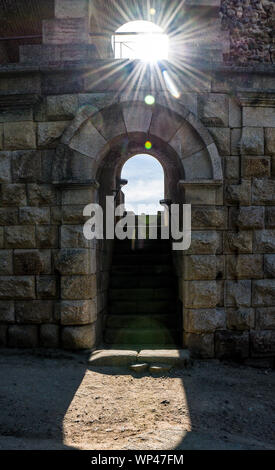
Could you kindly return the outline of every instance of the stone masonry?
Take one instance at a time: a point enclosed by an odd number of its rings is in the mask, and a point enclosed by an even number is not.
[[[107,309],[108,284],[113,244],[105,240],[87,241],[83,235],[83,208],[91,202],[100,201],[116,187],[124,160],[143,150],[145,139],[153,141],[152,154],[163,164],[166,181],[166,195],[176,202],[192,203],[192,242],[187,252],[178,252],[175,257],[183,319],[182,344],[195,356],[239,359],[249,361],[273,360],[275,353],[275,70],[270,60],[264,65],[255,64],[249,69],[222,62],[226,46],[231,55],[237,54],[236,33],[231,29],[231,43],[221,45],[220,53],[212,56],[210,45],[204,62],[190,54],[194,76],[187,80],[185,71],[179,70],[176,75],[180,98],[173,98],[162,81],[153,80],[147,68],[140,89],[130,88],[131,78],[139,69],[139,61],[122,64],[99,54],[88,33],[92,2],[84,1],[55,0],[54,18],[43,20],[43,39],[41,44],[20,46],[20,63],[0,66],[0,347],[90,349],[100,343]],[[199,1],[200,6],[211,21],[221,29],[219,11],[226,12],[233,2],[239,13],[238,2],[212,1]],[[186,6],[189,17],[197,12],[198,2],[188,1]],[[155,105],[145,105],[144,99],[149,93],[155,96]],[[262,1],[263,8],[262,17],[271,8],[270,3]]]

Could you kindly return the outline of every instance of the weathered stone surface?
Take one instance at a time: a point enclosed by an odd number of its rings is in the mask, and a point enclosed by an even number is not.
[[[254,254],[238,254],[234,255],[230,255],[226,256],[227,274],[227,279],[238,279],[259,278],[263,277],[263,256]]]
[[[55,269],[61,274],[90,274],[90,251],[85,249],[80,249],[64,248],[55,253],[54,259],[54,263]]]
[[[88,17],[86,18],[67,18],[55,19],[43,20],[43,44],[53,45],[55,44],[59,45],[68,44],[80,44],[89,42],[88,27]]]
[[[8,330],[8,344],[10,347],[21,348],[34,348],[38,346],[38,329],[36,325],[11,325]]]
[[[264,205],[275,204],[275,180],[259,179],[255,178],[252,183],[252,204],[259,205]]]
[[[224,330],[223,332],[222,330],[215,333],[215,351],[217,357],[223,359],[230,358],[234,358],[237,360],[241,360],[249,356],[249,333],[245,331],[243,332],[235,332]]]
[[[239,165],[240,167],[240,161],[238,156],[230,156],[224,158],[224,169],[225,177],[228,179],[238,179],[240,175],[240,170]]]
[[[51,299],[56,298],[57,294],[57,282],[56,277],[50,276],[39,276],[41,277],[37,277],[36,282],[37,294],[38,298],[43,299]]]
[[[87,248],[90,246],[91,242],[84,237],[83,230],[83,225],[65,225],[61,227],[61,248]]]
[[[189,249],[184,253],[189,254],[193,253],[196,254],[213,254],[221,252],[221,234],[215,231],[196,231],[192,230],[191,237],[191,244]]]
[[[259,253],[274,253],[275,251],[275,232],[274,228],[269,230],[265,230],[255,231],[254,234],[254,250]]]
[[[252,242],[253,234],[251,231],[231,232],[229,231],[224,233],[224,253],[251,253],[252,251]]]
[[[51,185],[47,184],[29,184],[27,185],[28,189],[28,197],[29,205],[32,206],[54,205],[56,202],[56,192],[55,188]]]
[[[227,227],[227,213],[225,208],[217,208],[207,207],[203,208],[199,207],[192,207],[192,228],[214,228],[221,229]]]
[[[204,124],[208,126],[223,126],[227,127],[229,122],[229,103],[228,96],[224,94],[207,93],[199,95],[198,100],[199,116]]]
[[[237,228],[241,230],[254,229],[260,229],[264,228],[264,207],[254,206],[248,207],[241,207],[237,209],[230,210],[230,221],[232,226]]]
[[[42,324],[40,328],[40,343],[42,347],[49,348],[58,348],[59,346],[59,327],[58,325],[50,324]]]
[[[267,155],[275,155],[275,128],[265,128],[265,150]]]
[[[271,164],[270,157],[258,157],[254,156],[249,157],[247,156],[242,158],[242,176],[245,178],[258,177],[266,177],[270,176],[271,166]]]
[[[250,205],[251,201],[251,184],[250,180],[241,180],[243,181],[239,184],[234,184],[226,185],[225,194],[225,200],[227,204],[233,204]]]
[[[275,329],[275,307],[263,307],[261,308],[257,308],[256,311],[256,323],[257,329],[267,330],[274,329]]]
[[[193,357],[210,358],[214,357],[214,333],[200,334],[188,333],[184,333],[184,345],[190,350]]]
[[[58,228],[54,225],[44,225],[40,226],[36,226],[36,233],[37,247],[40,248],[57,248],[58,246]]]
[[[68,124],[66,121],[59,121],[55,122],[43,122],[38,124],[37,138],[38,148],[55,148],[57,145],[59,140]]]
[[[0,225],[13,225],[18,223],[18,209],[16,208],[0,208]]]
[[[0,275],[8,275],[13,274],[13,261],[12,254],[13,256],[12,250],[0,250]]]
[[[0,183],[6,183],[10,182],[12,177],[11,174],[11,153],[9,152],[0,152]],[[1,150],[1,146],[0,144],[0,148]]]
[[[16,226],[5,227],[5,248],[35,248],[35,226],[18,226],[14,225]]]
[[[230,135],[231,133],[229,128],[212,127],[208,127],[208,129],[213,138],[215,143],[216,143],[220,155],[230,155],[230,149],[231,151],[230,142]]]
[[[50,222],[50,209],[46,207],[24,207],[19,209],[19,218],[21,223],[24,224],[49,224]]]
[[[67,206],[63,206],[62,209],[62,218],[63,224],[70,224],[68,225],[77,224],[84,224],[88,218],[83,216],[83,210],[84,206],[83,205],[79,205],[71,206],[73,205],[69,205]]]
[[[264,255],[264,269],[265,277],[271,278],[275,278],[275,254],[267,254],[269,255]]]
[[[244,155],[264,155],[264,132],[262,127],[244,127],[242,131],[241,144],[241,153]]]
[[[14,303],[13,301],[0,301],[0,323],[13,323],[15,322]]]
[[[250,329],[255,327],[255,314],[254,309],[250,308],[242,307],[234,309],[235,308],[227,308],[226,312],[227,322],[227,326],[229,329],[238,330],[250,330]]]
[[[210,333],[214,331],[219,328],[224,329],[226,325],[225,311],[222,309],[196,309],[198,310],[184,309],[184,332],[197,333],[199,334],[204,333]]]
[[[184,306],[188,308],[211,308],[216,307],[218,301],[218,297],[217,286],[216,281],[184,281],[183,286],[183,294]]]
[[[251,281],[247,280],[241,280],[237,281],[225,281],[225,306],[250,306],[251,302]]]
[[[38,274],[44,271],[46,267],[46,262],[45,257],[42,253],[37,250],[14,250],[14,273],[17,275]]]
[[[56,19],[57,18],[75,18],[88,17],[89,13],[89,2],[86,0],[78,0],[77,3],[73,0],[55,0],[54,10]]]
[[[55,96],[47,96],[47,115],[48,119],[52,120],[73,119],[77,111],[78,105],[78,100],[77,95],[59,95]]]
[[[0,123],[0,150],[4,149],[3,148],[3,124]]]
[[[2,205],[7,206],[23,206],[27,204],[26,191],[26,185],[24,184],[2,184],[1,199],[1,201]]]
[[[62,329],[62,344],[65,349],[70,349],[74,350],[81,349],[89,349],[95,346],[96,339],[95,326],[93,323],[92,325],[76,326],[67,326]]]
[[[76,301],[62,301],[60,306],[61,318],[61,324],[66,325],[75,325],[88,324],[93,323],[96,319],[96,302],[93,300],[80,300]]]
[[[12,153],[12,166],[13,178],[15,182],[35,182],[40,181],[41,177],[41,151],[29,150],[31,151],[18,151]]]
[[[267,330],[265,331],[251,331],[251,344],[252,356],[266,356],[275,355],[275,331]]]
[[[95,190],[92,188],[78,188],[77,190],[73,189],[64,189],[62,192],[62,204],[65,205],[70,205],[83,204],[83,206],[90,203],[94,202],[94,196]]]
[[[216,279],[218,272],[221,272],[221,278],[223,275],[223,263],[220,256],[219,258],[215,255],[185,255],[183,261],[183,274],[185,280],[199,280]]]
[[[266,217],[266,228],[275,228],[275,207],[266,207],[265,211]]]
[[[23,123],[19,122],[8,122],[4,123],[4,148],[8,150],[13,150],[36,149],[36,124],[33,122],[29,122],[27,121]]]
[[[263,280],[258,280],[252,281],[252,305],[255,306],[261,307],[266,306],[275,306],[275,283],[273,279],[261,279]]]
[[[271,127],[275,128],[275,108],[263,107],[243,107],[243,126],[257,126],[253,128],[257,128],[260,122],[260,124],[265,127],[271,128]]]
[[[44,301],[38,300],[31,300],[33,301],[15,302],[15,310],[16,320],[18,323],[33,324],[33,323],[37,324],[51,322],[52,320],[52,316],[53,306],[52,301],[42,300]]]
[[[91,355],[88,361],[90,365],[95,366],[127,366],[136,362],[137,358],[138,352],[134,350],[125,350],[112,349],[108,350],[95,350]],[[148,368],[148,364],[146,364],[146,368]]]
[[[5,348],[7,345],[7,335],[8,327],[5,325],[0,325],[0,348]]]
[[[241,147],[241,142],[242,130],[241,128],[237,128],[235,129],[231,129],[231,155],[240,155]]]
[[[0,227],[0,248],[3,248],[4,246],[4,228],[2,227]]]
[[[7,277],[0,276],[0,298],[3,299],[35,299],[35,281],[34,276],[20,276],[13,277],[5,276]]]
[[[150,364],[158,362],[165,363],[170,365],[179,366],[187,366],[190,361],[190,352],[186,349],[145,349],[138,352],[137,359],[138,363],[146,362]]]
[[[96,275],[85,275],[79,276],[75,275],[73,276],[61,276],[61,298],[63,299],[74,300],[91,299],[95,298],[96,294]]]
[[[242,123],[242,111],[240,105],[235,99],[230,97],[229,100],[229,127],[233,128],[237,128],[241,127]]]

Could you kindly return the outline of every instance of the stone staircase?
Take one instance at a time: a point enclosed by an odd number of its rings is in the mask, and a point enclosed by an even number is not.
[[[177,290],[177,279],[173,271],[172,255],[169,240],[147,240],[127,240],[123,241],[115,240],[109,292],[109,306],[105,329],[104,341],[107,347],[130,346],[172,348],[177,348],[181,343],[181,315],[179,310]]]

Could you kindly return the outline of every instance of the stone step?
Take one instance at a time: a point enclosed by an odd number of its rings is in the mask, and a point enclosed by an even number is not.
[[[144,252],[140,253],[134,252],[130,254],[118,254],[114,253],[112,262],[113,266],[120,265],[118,266],[125,265],[130,266],[130,265],[134,266],[139,265],[151,265],[164,264],[172,265],[172,258],[170,254],[159,252],[161,253],[151,253],[145,254]]]
[[[93,351],[88,359],[88,363],[90,366],[101,367],[113,367],[111,366],[120,367],[129,366],[135,364],[148,364],[148,366],[155,364],[167,364],[176,367],[189,367],[192,363],[188,349],[182,349],[174,348],[170,349],[166,348],[162,349],[157,348],[155,349],[144,349],[140,351],[134,347],[131,349],[126,349],[116,346],[116,347],[109,349],[104,348]]]
[[[109,301],[116,300],[136,301],[143,300],[147,300],[151,301],[158,300],[167,300],[171,299],[172,300],[176,298],[174,290],[170,288],[161,287],[159,288],[130,288],[126,289],[122,288],[113,288],[109,289]]]
[[[162,264],[147,265],[119,264],[115,264],[117,265],[112,264],[111,273],[111,277],[112,275],[116,276],[118,274],[126,274],[130,276],[135,275],[156,275],[173,274],[173,268],[172,264],[168,264],[160,265]]]
[[[176,311],[176,301],[170,300],[140,300],[136,301],[122,300],[114,300],[109,303],[108,311],[110,315],[115,314],[146,314],[149,312],[155,314],[165,314],[172,313]]]
[[[115,274],[117,275],[112,275],[110,281],[110,288],[119,288],[123,287],[124,289],[133,288],[146,288],[167,287],[171,287],[176,286],[177,279],[173,275],[168,276],[165,274],[153,274],[148,275],[148,274],[142,276],[133,272],[131,275],[119,272]]]
[[[178,315],[174,314],[169,315],[165,314],[159,315],[152,314],[148,314],[144,315],[140,314],[141,315],[107,315],[106,327],[111,328],[149,328],[170,327],[176,327],[179,322]]]
[[[179,340],[177,341],[179,334],[178,330],[169,329],[164,327],[157,329],[149,329],[141,328],[143,329],[132,328],[134,329],[126,328],[106,328],[104,336],[104,341],[108,344],[126,344],[136,344],[140,343],[145,344],[162,344],[179,343]]]

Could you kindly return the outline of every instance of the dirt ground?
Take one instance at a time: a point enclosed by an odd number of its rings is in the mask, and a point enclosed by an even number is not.
[[[157,449],[275,449],[275,371],[223,364],[217,361],[196,361],[191,369],[171,370],[166,377],[152,377],[147,374],[135,376],[126,370],[100,369],[94,370],[88,369],[84,356],[64,355],[45,357],[18,352],[2,354],[0,361],[0,449]]]

